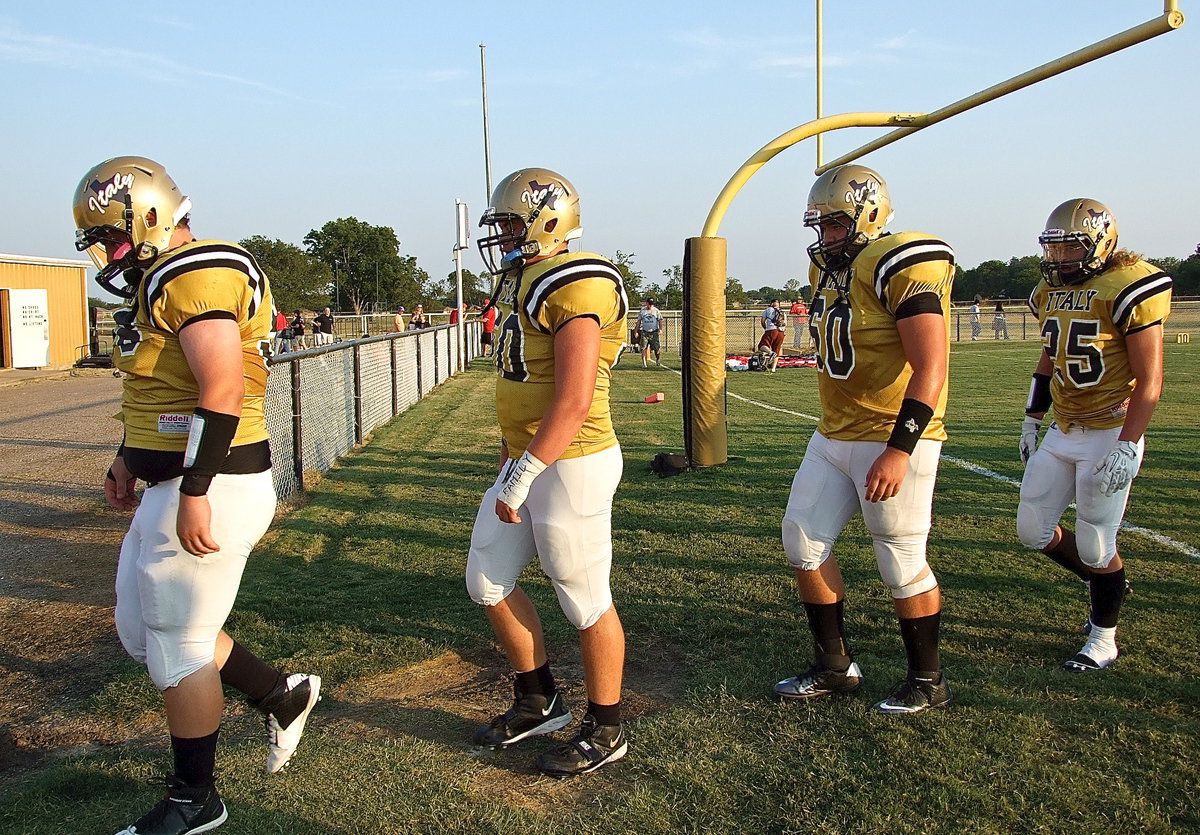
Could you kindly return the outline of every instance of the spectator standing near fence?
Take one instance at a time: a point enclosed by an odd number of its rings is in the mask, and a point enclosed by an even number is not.
[[[394,333],[404,332],[405,328],[405,323],[404,318],[405,308],[400,305],[397,309],[393,318],[392,331]]]
[[[789,312],[792,318],[791,325],[793,329],[793,346],[799,353],[808,347],[808,308],[802,298],[796,298],[791,306]]]
[[[291,333],[288,324],[288,320],[285,314],[281,311],[275,311],[273,324],[274,336],[272,344],[272,354],[279,354],[292,349],[291,340]]]
[[[74,210],[78,249],[87,250],[99,269],[98,283],[133,303],[118,332],[114,361],[124,375],[121,413],[125,436],[104,481],[105,500],[115,509],[135,512],[117,562],[115,623],[123,646],[146,670],[163,697],[175,769],[166,778],[167,796],[119,835],[175,835],[212,830],[226,821],[227,811],[215,786],[215,759],[226,685],[242,692],[267,719],[269,772],[281,770],[296,749],[307,717],[319,697],[320,677],[298,673],[287,676],[240,646],[222,629],[235,601],[248,554],[269,526],[276,506],[264,405],[268,366],[259,348],[270,332],[273,306],[268,283],[251,254],[233,243],[196,239],[190,230],[190,203],[160,164],[141,157],[117,157],[93,167],[75,191]],[[147,484],[140,498],[135,491],[139,479]]]
[[[491,299],[484,299],[484,305],[479,317],[482,323],[481,338],[481,348],[485,357],[491,357],[494,352],[494,332],[496,327],[497,311]]]
[[[972,336],[971,337],[972,341],[977,341],[981,333],[980,306],[978,297],[972,303],[969,309],[969,318]]]
[[[429,327],[429,321],[422,304],[417,304],[408,322],[407,329],[411,331]]]
[[[774,371],[783,348],[786,318],[784,313],[779,308],[780,303],[778,299],[772,299],[769,305],[764,309],[759,321],[763,328],[763,334],[759,342],[758,348],[769,352],[770,371]]]
[[[297,309],[290,323],[290,327],[292,331],[293,347],[299,351],[307,347],[306,330],[306,324],[301,310]]]
[[[314,335],[316,338],[316,344],[321,345],[329,345],[333,343],[334,323],[334,318],[329,307],[325,307],[321,313],[314,317],[313,323]]]
[[[660,340],[663,317],[660,310],[656,306],[655,299],[647,295],[638,314],[636,326],[643,368],[647,368],[651,351],[653,351],[656,365],[661,366],[661,345]]]
[[[1002,302],[996,301],[993,323],[994,339],[998,340],[1002,338],[1005,340],[1009,340],[1006,318]]]
[[[465,579],[472,599],[482,605],[515,673],[513,705],[474,735],[477,744],[501,748],[567,727],[572,718],[550,670],[541,620],[517,579],[535,555],[554,586],[561,609],[579,634],[588,708],[577,734],[538,756],[538,769],[557,777],[589,772],[626,755],[627,741],[621,718],[621,688],[625,649],[624,632],[610,593],[612,497],[623,473],[621,450],[612,425],[609,401],[611,370],[622,345],[627,303],[620,274],[608,259],[588,252],[569,253],[568,242],[581,234],[578,196],[569,181],[546,169],[524,169],[506,177],[496,189],[479,225],[492,228],[478,243],[489,271],[500,279],[496,296],[501,309],[497,354],[496,409],[502,437],[500,474],[483,498],[474,524]]]

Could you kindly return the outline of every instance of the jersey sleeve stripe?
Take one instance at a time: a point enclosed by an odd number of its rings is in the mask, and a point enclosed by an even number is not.
[[[565,286],[579,280],[590,278],[606,278],[613,282],[620,298],[620,313],[623,318],[627,310],[627,303],[619,272],[607,262],[597,259],[579,259],[553,268],[540,275],[530,289],[525,300],[525,312],[530,322],[541,331],[549,333],[537,323],[537,314],[551,294]]]
[[[896,309],[895,316],[897,320],[923,314],[930,314],[943,315],[941,300],[935,292],[921,292],[901,302]]]
[[[1040,284],[1035,286],[1027,300],[1027,305],[1035,318],[1038,316],[1039,312],[1035,298]]]
[[[919,239],[898,246],[876,265],[874,280],[876,292],[880,299],[884,299],[888,283],[898,273],[916,264],[939,261],[947,261],[952,267],[955,262],[954,252],[945,242],[935,239]]]
[[[1121,291],[1114,300],[1112,317],[1115,325],[1122,330],[1136,307],[1147,300],[1163,292],[1169,292],[1173,285],[1172,279],[1165,273],[1160,271],[1133,282]]]
[[[180,325],[180,330],[194,323],[201,321],[217,319],[224,319],[236,321],[236,315],[228,311],[222,310],[212,310],[197,315],[190,318]]]
[[[149,275],[144,284],[147,310],[153,317],[153,305],[161,296],[168,282],[178,276],[197,269],[230,269],[243,273],[253,294],[247,316],[252,318],[262,299],[266,282],[256,262],[250,254],[241,249],[225,243],[215,243],[198,246],[168,260]],[[156,321],[156,325],[166,329],[164,323]]]

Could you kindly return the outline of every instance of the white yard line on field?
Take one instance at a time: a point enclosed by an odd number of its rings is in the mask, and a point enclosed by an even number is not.
[[[1158,532],[1123,521],[1121,528],[1130,532],[1147,537],[1162,546],[1196,559],[1200,559],[1200,550],[1186,543],[1180,542]],[[995,481],[1020,487],[1020,480],[1003,475],[970,461],[953,456],[942,454],[941,459],[961,468]],[[745,397],[732,392],[727,392],[729,396],[745,403],[769,410],[796,416],[815,423],[820,419],[811,415],[775,406]]]

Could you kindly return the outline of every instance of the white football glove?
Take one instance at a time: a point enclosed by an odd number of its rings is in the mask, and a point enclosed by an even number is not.
[[[526,450],[520,458],[512,466],[497,496],[498,500],[516,511],[524,504],[534,479],[548,466]]]
[[[1137,444],[1130,441],[1118,441],[1112,450],[1095,468],[1095,476],[1101,493],[1105,496],[1111,496],[1128,486],[1139,470],[1138,451]]]
[[[1019,448],[1019,452],[1023,464],[1027,464],[1037,448],[1039,432],[1041,427],[1042,420],[1028,416],[1023,420]]]

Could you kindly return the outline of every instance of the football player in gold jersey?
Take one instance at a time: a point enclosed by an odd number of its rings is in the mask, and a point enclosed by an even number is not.
[[[589,709],[575,737],[544,752],[536,761],[542,772],[559,777],[588,772],[623,757],[628,747],[619,712],[625,638],[610,592],[612,498],[622,473],[622,456],[608,410],[611,370],[622,344],[627,301],[618,270],[601,255],[568,251],[568,241],[580,237],[579,196],[564,177],[545,169],[529,167],[504,178],[479,224],[494,231],[478,242],[482,255],[499,282],[495,295],[500,313],[496,327],[497,415],[501,431],[501,469],[495,484],[486,492],[476,518],[466,570],[466,584],[473,599],[483,606],[515,673],[513,706],[475,734],[476,744],[500,748],[566,727],[572,719],[551,674],[538,613],[516,580],[535,554],[553,583],[562,611],[579,631]]]
[[[1090,614],[1084,629],[1089,634],[1083,649],[1062,665],[1067,671],[1086,672],[1105,668],[1118,657],[1115,635],[1120,608],[1129,587],[1116,541],[1131,487],[1143,457],[1143,437],[1161,395],[1163,369],[1163,324],[1170,311],[1172,279],[1133,253],[1117,249],[1117,222],[1111,211],[1097,201],[1077,197],[1054,208],[1041,235],[1043,279],[1030,295],[1030,308],[1039,321],[1043,347],[1034,373],[1020,443],[1020,454],[1026,466],[1020,493],[1017,526],[1022,544],[1039,550],[1089,584]],[[1058,524],[1071,500],[1077,502],[1076,533]],[[1051,408],[1055,417],[1040,446],[1036,443],[1043,418]]]
[[[98,283],[131,302],[118,316],[114,362],[125,375],[121,414],[125,436],[105,480],[105,498],[114,508],[135,511],[117,566],[115,619],[119,637],[130,655],[145,664],[154,683],[163,693],[175,765],[165,798],[123,832],[159,835],[206,831],[222,824],[228,815],[214,784],[215,751],[223,706],[222,683],[241,690],[267,718],[269,773],[282,769],[296,748],[306,720],[319,695],[319,676],[280,673],[231,639],[222,628],[234,602],[248,554],[270,523],[276,505],[264,408],[267,369],[262,351],[271,329],[272,296],[266,279],[248,251],[222,241],[197,241],[189,229],[190,203],[160,164],[141,157],[117,157],[91,168],[76,189],[73,209],[79,249],[88,251],[99,269]],[[134,490],[139,479],[147,484],[140,498]]]
[[[908,714],[950,704],[951,694],[942,672],[938,648],[941,602],[938,583],[925,558],[934,484],[943,439],[949,345],[948,308],[955,268],[953,251],[943,240],[920,233],[884,233],[892,213],[886,184],[874,170],[854,164],[835,167],[818,178],[810,191],[804,223],[817,231],[818,242],[808,248],[813,299],[808,322],[816,350],[822,417],[795,476],[782,526],[784,547],[795,574],[814,640],[814,659],[808,670],[775,685],[775,694],[786,699],[806,699],[858,690],[864,678],[846,640],[844,628],[844,581],[831,548],[845,524],[860,509],[872,537],[879,570],[893,597],[908,662],[907,676],[874,708],[885,714]]]

